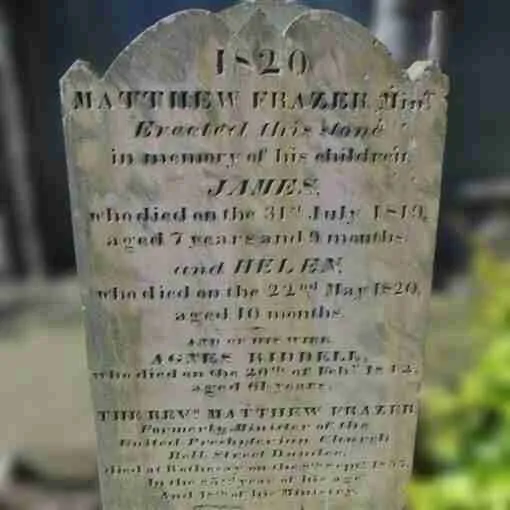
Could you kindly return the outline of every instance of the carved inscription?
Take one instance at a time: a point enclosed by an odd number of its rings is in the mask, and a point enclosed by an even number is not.
[[[200,11],[185,12],[158,23],[123,52],[101,80],[83,63],[75,64],[61,82],[78,258],[86,311],[90,375],[95,407],[103,499],[106,510],[185,509],[335,508],[393,510],[403,508],[412,459],[422,367],[422,339],[425,330],[437,217],[445,123],[446,80],[433,65],[417,64],[404,74],[364,29],[339,16],[290,5],[249,5],[217,15]]]

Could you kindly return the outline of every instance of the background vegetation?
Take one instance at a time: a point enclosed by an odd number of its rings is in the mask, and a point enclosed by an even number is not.
[[[416,478],[411,489],[411,506],[415,510],[510,510],[510,263],[500,261],[492,252],[480,251],[473,261],[473,288],[470,319],[466,329],[466,343],[455,342],[459,352],[467,347],[472,353],[471,367],[460,375],[443,381],[437,380],[425,388],[420,437],[420,452]]]

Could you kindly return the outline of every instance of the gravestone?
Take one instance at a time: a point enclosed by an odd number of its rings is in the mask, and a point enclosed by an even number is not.
[[[145,31],[120,54],[102,78],[86,63],[77,61],[61,81],[76,248],[87,329],[90,374],[97,430],[102,496],[105,510],[166,509],[400,509],[405,506],[405,490],[411,470],[438,210],[445,129],[447,81],[433,63],[417,63],[404,72],[366,29],[338,14],[275,1],[241,4],[219,13],[191,10],[172,15]]]

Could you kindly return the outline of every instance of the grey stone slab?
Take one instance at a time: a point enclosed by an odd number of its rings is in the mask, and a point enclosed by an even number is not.
[[[437,220],[446,119],[447,80],[433,63],[418,63],[404,72],[366,29],[339,14],[275,2],[247,3],[218,14],[195,9],[170,16],[144,32],[122,52],[102,78],[87,63],[77,62],[62,79],[62,97],[76,245],[87,329],[88,362],[95,409],[103,503],[107,510],[182,508],[187,509],[321,508],[390,510],[403,508],[412,461]]]

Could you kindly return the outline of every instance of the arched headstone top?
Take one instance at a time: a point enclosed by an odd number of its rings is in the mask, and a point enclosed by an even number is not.
[[[117,56],[101,79],[119,84],[133,76],[139,78],[143,71],[152,78],[175,83],[185,82],[188,68],[193,67],[195,73],[204,58],[204,48],[227,47],[241,43],[244,34],[259,33],[258,45],[262,42],[261,21],[272,33],[272,37],[281,38],[280,45],[286,40],[300,46],[306,46],[318,55],[337,52],[352,66],[358,64],[366,80],[371,80],[371,75],[386,75],[397,83],[409,80],[443,80],[443,87],[445,79],[437,65],[431,62],[426,64],[426,72],[410,76],[409,71],[401,68],[392,58],[387,48],[372,35],[368,29],[351,19],[333,11],[311,9],[297,3],[274,0],[257,0],[252,2],[247,1],[216,13],[204,10],[194,9],[178,12],[160,20],[140,34]],[[63,82],[78,68],[85,69],[80,61],[72,66],[62,78]],[[91,63],[86,70],[98,80]],[[256,47],[248,50],[256,51]]]

